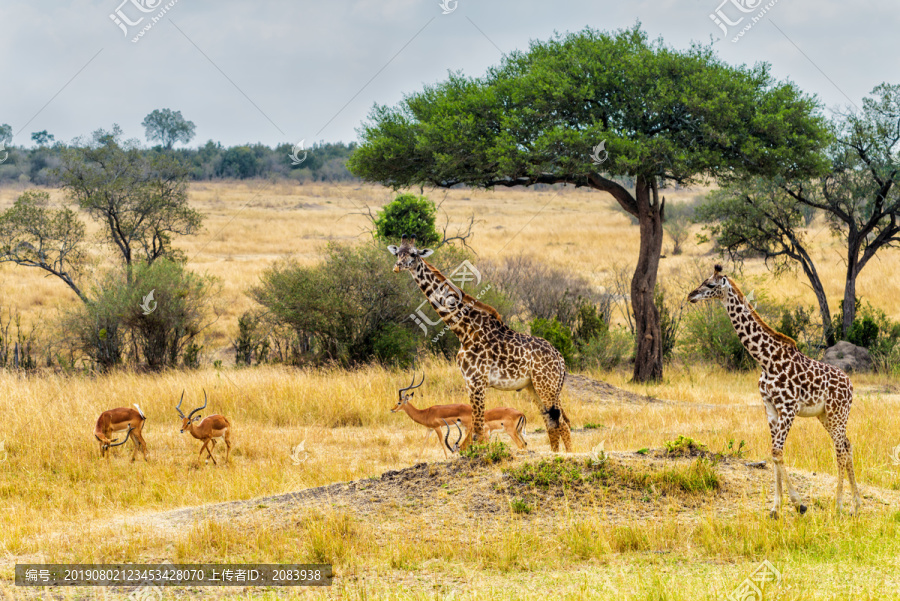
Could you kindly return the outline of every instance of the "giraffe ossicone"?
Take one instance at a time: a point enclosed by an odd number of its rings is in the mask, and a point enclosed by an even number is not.
[[[817,417],[833,440],[837,460],[838,476],[836,495],[836,507],[839,512],[842,508],[843,479],[846,474],[853,493],[854,514],[860,507],[860,498],[854,474],[851,444],[845,432],[852,401],[852,385],[848,376],[838,368],[812,359],[802,354],[793,339],[773,329],[756,313],[734,281],[724,274],[721,265],[715,265],[714,274],[687,296],[691,303],[716,299],[721,301],[743,345],[759,364],[762,372],[759,381],[759,390],[765,406],[772,443],[772,453],[775,476],[775,498],[771,513],[776,518],[781,507],[782,497],[782,480],[786,485],[789,497],[799,512],[806,512],[806,507],[791,483],[783,464],[783,451],[786,438],[796,417]]]
[[[414,237],[402,236],[400,246],[391,245],[387,248],[397,259],[393,272],[408,271],[444,323],[460,340],[460,349],[455,359],[466,383],[470,403],[473,409],[473,427],[467,433],[461,448],[484,439],[485,392],[487,388],[510,391],[529,390],[542,412],[552,451],[558,451],[561,439],[568,453],[572,450],[569,420],[560,405],[560,394],[566,378],[565,362],[561,354],[545,339],[514,331],[508,327],[494,308],[472,297],[453,284],[437,269],[424,260],[434,252],[429,249],[416,249]]]

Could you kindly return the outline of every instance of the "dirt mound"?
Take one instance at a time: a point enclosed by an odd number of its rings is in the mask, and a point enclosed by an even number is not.
[[[592,403],[619,403],[623,402],[634,403],[645,403],[660,402],[660,400],[648,395],[640,395],[616,387],[605,382],[580,375],[568,374],[566,378],[566,386],[569,396],[581,402]]]
[[[722,516],[764,509],[761,499],[771,499],[772,473],[764,464],[732,458],[668,457],[662,452],[644,453],[609,453],[604,460],[584,454],[557,455],[528,452],[496,464],[487,464],[481,459],[455,458],[445,462],[417,464],[405,469],[386,472],[379,477],[321,487],[275,496],[184,509],[142,516],[137,521],[152,522],[155,527],[173,530],[203,519],[236,523],[262,520],[274,526],[295,520],[299,512],[311,509],[333,509],[347,512],[359,518],[401,524],[411,509],[417,514],[472,525],[504,515],[517,514],[524,520],[555,520],[561,515],[585,514],[600,515],[613,524],[675,516],[684,520],[697,520],[706,508]],[[791,469],[791,479],[810,507],[833,508],[835,477]],[[871,510],[900,504],[900,492],[861,485],[865,509]]]

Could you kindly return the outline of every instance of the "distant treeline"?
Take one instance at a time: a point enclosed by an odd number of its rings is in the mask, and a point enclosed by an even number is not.
[[[210,141],[198,148],[181,148],[166,150],[159,146],[140,151],[149,155],[166,152],[180,158],[189,166],[191,179],[196,180],[266,178],[274,177],[294,179],[300,181],[338,181],[357,180],[346,168],[347,159],[356,147],[356,143],[319,143],[306,150],[299,150],[294,154],[292,145],[285,143],[273,148],[259,144],[224,147],[221,143]],[[8,153],[0,165],[0,184],[16,182],[23,184],[54,186],[60,184],[57,169],[61,163],[61,152],[66,145],[57,143],[30,148],[7,146],[0,154],[0,160]]]

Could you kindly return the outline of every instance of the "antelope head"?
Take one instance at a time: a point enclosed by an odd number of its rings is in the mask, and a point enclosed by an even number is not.
[[[176,410],[183,420],[180,433],[184,433],[186,431],[191,431],[193,427],[193,423],[201,420],[202,416],[198,415],[194,418],[194,414],[203,409],[207,406],[208,402],[206,393],[204,388],[204,405],[194,409],[186,416],[180,409],[180,407],[183,401],[184,391],[178,404]]]
[[[390,412],[395,412],[401,409],[401,407],[411,399],[414,394],[412,391],[421,386],[424,382],[425,377],[424,372],[422,379],[419,384],[415,385],[415,372],[410,385],[404,388],[398,389],[398,400],[395,406]]]
[[[129,437],[131,432],[134,428],[129,424],[126,434],[125,438],[121,442],[117,442],[113,444],[113,442],[107,443],[102,445],[102,449],[104,450],[108,449],[112,447],[120,446],[126,443]],[[113,439],[114,441],[118,439]]]

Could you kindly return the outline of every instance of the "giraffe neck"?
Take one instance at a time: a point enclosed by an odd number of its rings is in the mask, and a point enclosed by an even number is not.
[[[463,293],[458,287],[420,258],[412,274],[415,281],[443,322],[462,340],[472,324],[473,316],[477,311],[475,307],[465,302]]]
[[[732,288],[729,288],[728,296],[723,302],[728,315],[741,342],[755,360],[765,369],[772,364],[775,351],[787,345],[776,337],[773,331],[759,316],[751,307],[749,303],[743,296]]]

